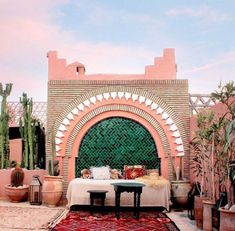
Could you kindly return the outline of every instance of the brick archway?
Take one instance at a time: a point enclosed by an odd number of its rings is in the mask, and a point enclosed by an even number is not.
[[[156,145],[161,151],[158,156],[162,158],[162,174],[167,178],[171,178],[172,174],[169,170],[170,164],[168,160],[169,155],[174,157],[178,154],[185,151],[184,150],[182,138],[178,128],[169,114],[173,112],[165,106],[166,110],[165,110],[158,104],[145,97],[134,94],[122,92],[122,93],[117,92],[116,95],[112,93],[105,93],[93,97],[79,104],[70,111],[64,119],[60,117],[61,122],[56,131],[56,145],[57,155],[61,160],[61,170],[67,182],[68,182],[75,177],[74,173],[75,159],[80,142],[85,133],[93,124],[109,115],[108,117],[118,115],[122,113],[124,117],[137,120],[139,122],[148,129],[154,138]]]

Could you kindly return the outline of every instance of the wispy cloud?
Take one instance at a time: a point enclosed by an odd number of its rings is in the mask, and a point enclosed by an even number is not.
[[[186,75],[194,73],[198,73],[204,71],[210,70],[212,69],[223,68],[223,65],[229,64],[233,64],[235,59],[235,51],[231,51],[223,54],[218,57],[214,58],[212,61],[205,64],[201,66],[194,66],[191,68],[187,70],[182,71],[181,73],[182,75]]]
[[[232,16],[228,14],[214,10],[214,9],[204,6],[205,7],[195,8],[188,8],[190,7],[178,8],[171,9],[165,13],[167,14],[165,15],[172,16],[185,16],[198,19],[202,21],[213,22],[221,22],[228,21],[232,19]]]
[[[18,11],[14,8],[10,8],[7,0],[1,7],[8,14],[0,15],[0,28],[1,32],[0,41],[0,70],[1,68],[0,82],[4,83],[9,82],[13,82],[13,90],[10,99],[18,100],[20,93],[27,91],[29,95],[33,94],[37,100],[41,98],[46,101],[47,89],[46,85],[47,79],[47,62],[46,53],[50,50],[58,50],[60,58],[64,58],[68,59],[68,63],[73,62],[78,60],[85,65],[88,73],[103,73],[107,72],[116,73],[144,73],[144,64],[152,63],[154,54],[150,51],[142,47],[133,47],[122,45],[113,44],[112,42],[105,42],[99,43],[84,41],[78,38],[71,32],[59,26],[55,23],[56,17],[61,13],[52,11],[54,5],[49,4],[50,1],[44,0],[42,5],[35,5],[29,1],[18,4]],[[36,90],[40,88],[40,92]],[[142,65],[135,64],[142,63]]]
[[[140,27],[141,25],[150,26],[160,27],[163,25],[163,21],[160,19],[156,17],[156,15],[153,16],[142,12],[141,14],[137,12],[132,12],[123,8],[118,8],[120,9],[109,7],[104,5],[96,4],[93,2],[85,2],[87,3],[82,5],[78,3],[77,2],[78,13],[79,13],[85,12],[85,17],[93,24],[105,25],[115,23],[113,22],[124,23],[131,23],[138,24]]]
[[[202,93],[200,94],[206,93],[210,93],[217,89],[218,86],[221,81],[224,84],[228,82],[229,81],[234,80],[235,82],[235,68],[234,64],[235,56],[235,50],[233,50],[233,51],[225,53],[216,57],[215,56],[213,60],[200,66],[193,66],[189,69],[185,70],[179,70],[178,75],[179,77],[183,78],[183,77],[188,79],[190,84],[190,93]]]

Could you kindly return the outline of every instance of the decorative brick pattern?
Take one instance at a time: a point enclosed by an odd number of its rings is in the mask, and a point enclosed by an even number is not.
[[[178,129],[182,140],[185,155],[184,162],[185,160],[184,169],[185,177],[187,177],[189,173],[188,169],[189,157],[188,138],[189,140],[189,118],[190,114],[189,107],[188,85],[186,80],[133,80],[127,81],[121,80],[117,81],[113,80],[109,81],[99,80],[55,80],[49,81],[48,90],[48,134],[51,132],[50,129],[54,124],[55,128],[55,132],[60,131],[59,136],[66,134],[67,127],[70,120],[65,118],[68,116],[73,122],[72,118],[78,118],[80,110],[91,107],[96,104],[95,100],[99,102],[98,95],[101,100],[101,94],[104,102],[114,100],[113,97],[118,99],[118,96],[114,97],[115,93],[122,92],[125,94],[123,95],[119,93],[119,97],[126,100],[130,100],[130,95],[138,95],[138,104],[145,105],[149,110],[151,101],[159,105],[164,111],[161,115],[165,121],[171,122],[167,117],[171,118]],[[111,106],[109,105],[103,105],[90,112],[77,123],[70,134],[66,148],[66,155],[62,157],[58,157],[62,160],[63,167],[62,165],[65,181],[67,177],[69,156],[71,152],[71,147],[73,147],[73,142],[84,123],[85,124],[91,119],[100,114],[104,110],[121,110],[120,108],[125,106],[127,111],[138,115],[145,119],[155,128],[162,140],[165,154],[170,154],[170,149],[168,140],[164,131],[160,124],[146,112],[142,109],[125,105],[118,105],[114,104],[112,108],[106,108]],[[181,141],[178,138],[177,132],[171,130],[171,134],[175,136],[176,145],[180,146]],[[50,158],[50,149],[49,142],[47,142],[47,157]],[[172,172],[169,171],[169,178],[172,178]],[[168,160],[168,166],[170,170],[170,164]],[[167,155],[165,158],[168,159]]]

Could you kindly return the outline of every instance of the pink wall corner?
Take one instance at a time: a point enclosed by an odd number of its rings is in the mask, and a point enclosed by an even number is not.
[[[21,138],[19,139],[14,139],[9,141],[10,145],[10,160],[14,160],[18,162],[16,163],[21,163],[22,159],[22,140]]]
[[[5,189],[4,186],[11,183],[10,182],[11,169],[0,169],[0,180],[1,178],[0,185],[0,198],[3,199],[7,199],[7,197],[5,193]],[[39,178],[42,184],[44,181],[44,175],[46,174],[46,170],[42,169],[36,170],[30,170],[24,169],[25,176],[24,179],[24,184],[29,185],[31,185],[30,184],[32,180],[33,175],[39,175]]]
[[[47,53],[48,61],[48,80],[52,80],[59,79],[63,78],[65,74],[66,63],[66,59],[58,59],[57,51],[50,51]]]
[[[48,61],[48,80],[56,80],[77,79],[78,75],[84,75],[85,73],[85,66],[82,64],[78,62],[75,62],[71,64],[67,65],[66,59],[59,59],[58,56],[57,51],[50,51],[47,53]]]
[[[154,65],[149,65],[145,67],[145,76],[146,78],[157,79],[176,79],[176,72],[177,72],[175,60],[175,52],[173,48],[165,48],[163,52],[163,56],[161,57],[155,57],[154,61]]]

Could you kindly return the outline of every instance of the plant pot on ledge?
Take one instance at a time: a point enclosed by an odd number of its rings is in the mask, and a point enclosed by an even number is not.
[[[12,203],[13,202],[19,202],[26,201],[28,198],[29,185],[25,185],[17,187],[13,187],[9,184],[10,185],[5,185],[5,192],[7,196],[8,196]]]

